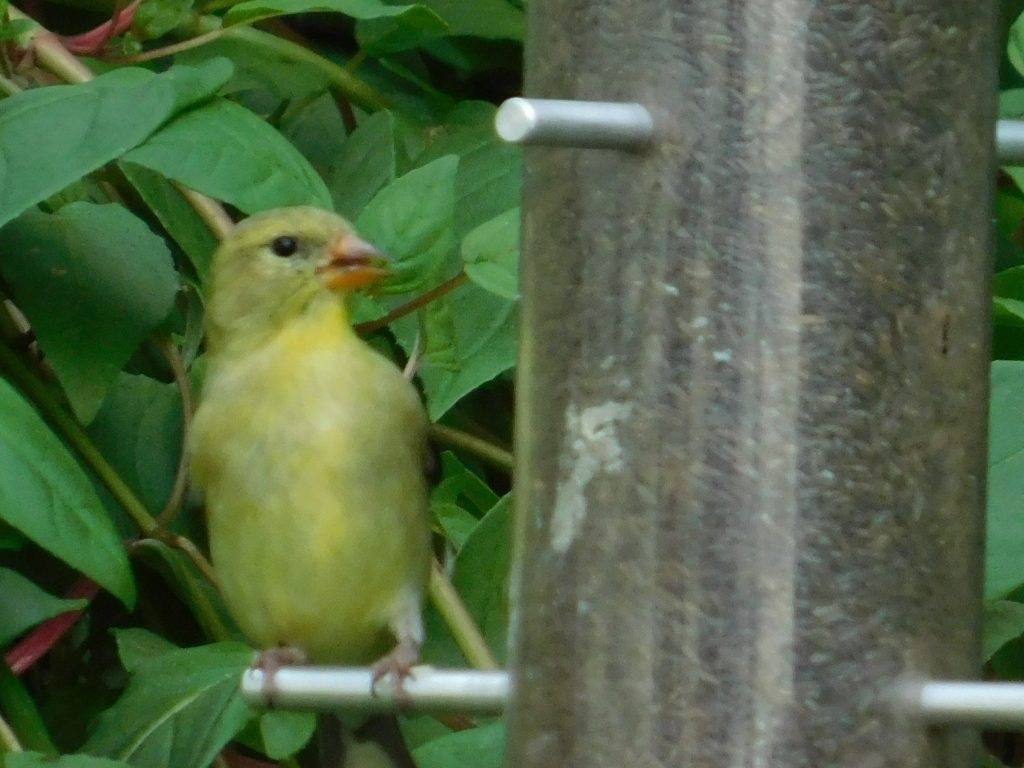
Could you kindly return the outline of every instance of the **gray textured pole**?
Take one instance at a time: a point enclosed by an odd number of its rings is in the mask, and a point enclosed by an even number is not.
[[[528,147],[524,207],[522,344],[518,400],[517,526],[519,547],[508,750],[512,768],[655,766],[850,768],[971,766],[976,739],[970,732],[933,728],[892,704],[899,680],[974,678],[977,674],[989,327],[990,197],[993,188],[996,52],[994,3],[983,0],[673,2],[669,0],[548,0],[530,3],[527,97],[639,103],[651,110],[656,139],[646,152]]]

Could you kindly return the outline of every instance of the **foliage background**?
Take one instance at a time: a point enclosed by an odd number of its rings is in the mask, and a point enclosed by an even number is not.
[[[307,204],[336,209],[399,261],[387,292],[356,306],[364,337],[401,365],[413,347],[421,311],[428,338],[420,381],[442,453],[442,478],[430,499],[439,555],[473,622],[441,619],[453,607],[442,591],[429,609],[425,661],[443,667],[502,663],[507,622],[508,528],[512,367],[515,361],[520,156],[492,136],[494,104],[518,90],[525,13],[515,0],[434,0],[410,5],[383,0],[117,0],[73,0],[16,7],[0,0],[0,299],[0,642],[0,737],[6,766],[117,766],[298,765],[315,723],[310,713],[252,711],[238,696],[238,678],[252,660],[208,576],[201,509],[184,484],[182,442],[202,375],[202,297],[212,249],[232,218],[286,205]],[[499,722],[409,717],[402,726],[421,766],[499,765],[504,730]]]
[[[252,712],[237,696],[237,677],[251,659],[205,574],[201,512],[182,482],[181,441],[202,375],[202,288],[223,216],[185,188],[219,199],[233,218],[269,208],[306,203],[335,208],[399,259],[402,268],[388,295],[358,305],[369,341],[401,363],[412,347],[417,321],[402,309],[423,306],[429,341],[421,382],[443,453],[443,475],[431,502],[445,567],[497,661],[503,661],[507,611],[510,378],[515,352],[520,171],[518,151],[495,142],[491,126],[495,104],[518,91],[525,13],[517,0],[429,0],[412,5],[383,0],[147,0],[124,8],[107,0],[67,0],[17,9],[0,0],[0,92],[0,281],[4,302],[0,326],[0,635],[6,658],[0,669],[0,737],[7,766],[117,766],[294,765],[314,726],[309,714]],[[1024,171],[1004,168],[997,180],[989,509],[984,648],[987,677],[1024,680]],[[499,765],[503,735],[501,722],[442,723],[409,717],[402,724],[422,766]],[[1024,1],[1003,0],[1002,117],[1024,118]],[[435,608],[429,608],[426,660],[439,666],[487,663],[461,646]],[[1009,734],[989,734],[987,763],[1024,766],[1024,742]],[[45,27],[20,16],[28,9]]]

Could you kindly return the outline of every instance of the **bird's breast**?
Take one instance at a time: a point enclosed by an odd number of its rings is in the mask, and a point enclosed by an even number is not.
[[[308,646],[307,651],[323,657],[325,644],[339,651],[328,655],[344,661],[374,637],[389,619],[388,608],[410,584],[422,588],[430,557],[424,469],[426,420],[416,391],[395,367],[348,332],[340,332],[328,323],[323,327],[296,328],[242,359],[214,361],[193,427],[192,462],[198,484],[206,495],[212,555],[230,607],[250,639],[261,646],[283,642]]]

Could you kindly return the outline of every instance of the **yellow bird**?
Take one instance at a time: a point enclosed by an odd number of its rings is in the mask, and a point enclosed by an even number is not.
[[[316,663],[363,664],[377,660],[376,676],[392,673],[402,677],[417,660],[423,637],[421,608],[431,557],[425,472],[427,420],[417,391],[393,363],[361,341],[351,327],[346,298],[353,290],[373,284],[388,273],[384,255],[356,235],[348,221],[322,210],[300,207],[261,213],[242,222],[226,237],[214,256],[206,306],[207,374],[189,440],[192,482],[205,495],[212,557],[228,607],[251,643],[262,649],[287,648]]]

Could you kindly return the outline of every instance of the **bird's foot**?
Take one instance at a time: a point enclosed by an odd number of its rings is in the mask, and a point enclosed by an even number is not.
[[[374,688],[379,681],[386,677],[391,676],[394,687],[394,696],[396,704],[401,708],[411,703],[408,695],[403,686],[404,679],[410,676],[412,668],[419,662],[420,643],[410,639],[404,639],[396,645],[394,649],[376,662],[372,667],[372,680]]]
[[[301,649],[291,646],[280,646],[258,652],[252,668],[260,670],[264,673],[264,689],[268,706],[273,709],[276,705],[276,674],[282,667],[305,664],[308,660],[305,654]]]

